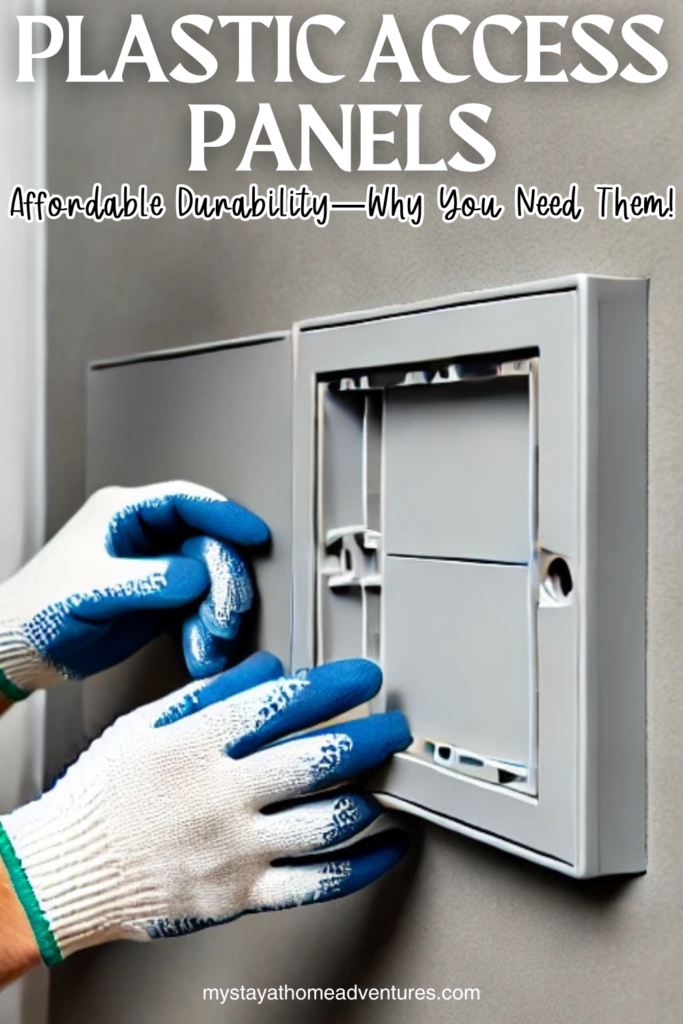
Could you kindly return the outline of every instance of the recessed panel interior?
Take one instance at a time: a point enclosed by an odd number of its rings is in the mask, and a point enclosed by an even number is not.
[[[530,680],[531,634],[528,569],[524,567],[469,563],[431,559],[386,557],[383,598],[384,626],[383,662],[392,706],[405,710],[416,744],[432,744],[420,752],[435,755],[439,764],[455,756],[448,748],[456,748],[458,757],[465,757],[464,768],[474,760],[509,762],[512,775],[518,766],[528,766],[531,730]]]
[[[430,387],[397,388],[387,391],[385,410],[385,546],[387,553],[525,563],[529,561],[530,541],[530,445],[529,376],[523,375]]]
[[[536,781],[535,564],[535,428],[533,395],[537,360],[531,355],[513,359],[461,360],[436,366],[416,365],[343,375],[317,382],[316,467],[317,590],[315,636],[317,661],[361,655],[379,661],[384,669],[384,701],[406,711],[416,740],[412,752],[435,767],[533,793]]]

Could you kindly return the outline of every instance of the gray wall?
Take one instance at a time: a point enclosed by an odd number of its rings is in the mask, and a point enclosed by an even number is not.
[[[683,288],[683,250],[678,223],[597,221],[592,188],[596,182],[620,182],[627,192],[681,184],[681,73],[677,61],[683,46],[683,12],[676,0],[654,0],[645,8],[666,18],[661,42],[672,64],[668,75],[652,87],[635,87],[618,80],[602,85],[396,85],[396,71],[386,70],[375,87],[357,85],[382,11],[392,10],[409,33],[419,66],[419,32],[430,18],[452,7],[435,0],[378,5],[351,1],[323,6],[347,18],[346,45],[325,45],[327,66],[347,71],[347,81],[336,87],[268,85],[268,61],[261,63],[261,84],[234,87],[234,43],[228,35],[215,48],[225,59],[223,74],[204,86],[147,85],[135,68],[124,86],[64,85],[65,62],[52,62],[49,116],[49,183],[60,193],[88,193],[96,180],[111,188],[144,182],[172,198],[177,181],[208,192],[237,192],[254,179],[263,187],[279,182],[268,157],[255,162],[253,175],[236,174],[240,140],[212,156],[209,173],[189,175],[189,102],[226,102],[236,110],[243,143],[258,100],[274,102],[297,152],[296,102],[313,102],[332,115],[340,102],[424,102],[425,158],[449,157],[454,150],[447,115],[457,103],[475,99],[493,105],[489,129],[500,154],[487,173],[448,179],[466,189],[496,193],[509,206],[516,181],[561,191],[577,180],[589,209],[581,224],[515,219],[510,210],[502,221],[441,224],[432,201],[423,229],[368,221],[360,214],[337,214],[325,231],[301,223],[165,221],[98,227],[78,221],[51,227],[49,255],[49,521],[53,530],[77,507],[83,496],[84,436],[84,368],[91,358],[270,330],[298,318],[579,271],[651,277],[649,691],[649,874],[627,883],[574,884],[453,835],[426,828],[402,874],[328,912],[306,911],[238,923],[231,963],[212,963],[208,939],[184,940],[169,962],[187,964],[185,1009],[178,1009],[177,985],[150,991],[144,976],[122,977],[115,951],[69,963],[54,975],[53,1022],[182,1020],[320,1020],[316,1006],[212,1008],[199,1002],[202,986],[232,983],[354,983],[481,987],[481,1004],[457,1007],[459,1020],[515,1024],[640,1022],[649,1015],[663,1024],[680,1020],[682,1004],[683,848],[683,630],[681,624],[683,465]],[[143,12],[159,38],[188,7],[180,0],[109,3],[93,0],[86,15],[86,49],[93,54],[89,70],[112,69],[130,12]],[[325,1011],[326,1018],[359,1022],[452,1020],[452,1006],[370,1003]],[[319,151],[313,175],[290,176],[341,198],[362,198],[367,181],[360,175],[344,175]],[[565,13],[569,5],[529,0],[522,4],[460,2],[456,9],[474,19],[503,8],[523,13]],[[397,175],[402,188],[434,194],[441,175]],[[599,9],[619,20],[643,9],[639,3],[604,0]],[[203,1],[193,11],[244,14],[244,5]],[[522,38],[499,61],[512,71],[522,58]],[[310,4],[292,0],[277,13],[311,13]],[[51,14],[72,13],[71,4],[50,0]],[[575,15],[598,9],[583,2],[570,5]],[[269,13],[278,6],[258,2],[248,11]],[[169,52],[163,64],[170,69],[178,56]]]

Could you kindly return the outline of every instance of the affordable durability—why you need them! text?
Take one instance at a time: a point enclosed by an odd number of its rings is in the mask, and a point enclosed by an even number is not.
[[[246,222],[264,219],[310,221],[321,228],[327,226],[333,212],[364,213],[369,220],[394,220],[420,228],[426,216],[426,201],[424,192],[404,193],[394,184],[379,186],[370,183],[362,200],[333,200],[327,192],[314,193],[305,185],[297,187],[275,186],[262,190],[252,182],[246,191],[231,196],[198,194],[190,185],[178,184],[175,196],[175,216],[180,219],[220,220],[225,217]],[[31,222],[82,217],[94,223],[106,221],[157,220],[166,216],[167,206],[163,195],[141,184],[135,192],[127,183],[116,193],[104,194],[101,184],[97,183],[89,196],[64,196],[41,189],[29,189],[17,184],[11,195],[8,212],[10,218]],[[627,194],[618,183],[601,183],[594,186],[594,213],[600,220],[615,219],[628,223],[650,217],[672,221],[676,219],[676,188],[670,185],[664,194],[653,192]],[[512,204],[516,218],[562,219],[580,222],[587,210],[580,200],[578,185],[573,182],[566,194],[542,192],[537,186],[515,185]],[[442,185],[436,191],[436,207],[445,223],[478,217],[495,222],[505,216],[506,206],[494,195],[462,193],[459,187]]]

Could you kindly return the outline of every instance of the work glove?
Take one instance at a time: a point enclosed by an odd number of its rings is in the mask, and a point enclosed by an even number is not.
[[[407,847],[405,834],[389,829],[353,845],[345,845],[374,822],[382,809],[371,796],[335,788],[411,743],[407,724],[401,712],[379,714],[291,737],[372,698],[381,684],[380,669],[362,659],[338,662],[283,678],[281,665],[273,655],[257,654],[227,673],[187,687],[116,721],[43,797],[0,820],[0,854],[30,922],[45,963],[53,966],[75,950],[116,939],[146,940],[182,935],[232,920],[245,913],[285,908],[342,897],[372,882],[398,861]]]
[[[57,535],[31,561],[0,588],[0,693],[17,701],[36,689],[49,687],[64,678],[83,678],[117,664],[144,646],[165,626],[170,610],[205,600],[189,612],[184,631],[184,646],[191,675],[208,675],[226,664],[226,644],[234,640],[242,618],[253,600],[252,586],[245,563],[236,548],[261,544],[268,539],[268,528],[257,516],[210,490],[183,481],[136,488],[109,487],[94,494]]]

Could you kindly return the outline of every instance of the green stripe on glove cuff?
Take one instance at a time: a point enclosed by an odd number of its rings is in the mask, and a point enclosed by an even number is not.
[[[0,693],[13,702],[17,702],[26,699],[29,695],[29,693],[19,688],[5,675],[4,671],[0,667]]]
[[[62,962],[63,958],[58,945],[27,877],[21,862],[1,822],[0,823],[0,858],[4,862],[10,881],[31,925],[42,957],[47,966],[52,967]]]

